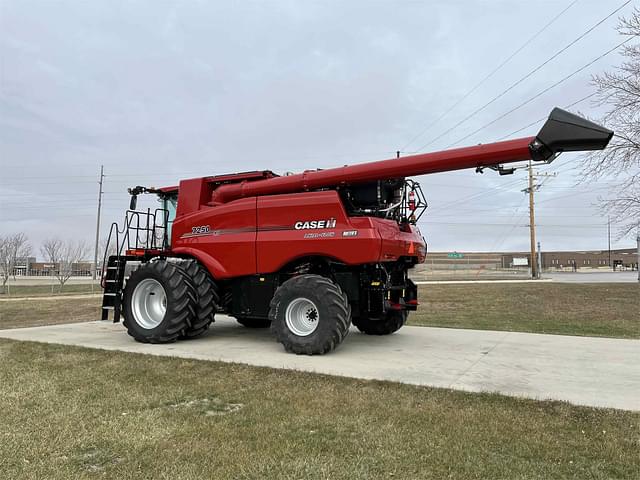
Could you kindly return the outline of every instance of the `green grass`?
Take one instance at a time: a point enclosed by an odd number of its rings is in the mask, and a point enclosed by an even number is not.
[[[60,286],[58,283],[45,285],[10,285],[7,293],[0,294],[0,300],[4,298],[21,297],[27,296],[31,297],[36,296],[53,296],[86,293],[101,293],[102,291],[101,287],[97,284],[84,283],[80,284],[66,284],[60,293]]]
[[[640,471],[640,414],[572,406],[566,403],[523,400],[491,394],[476,394],[253,367],[31,343],[0,341],[0,471],[6,479],[133,478],[166,479],[390,479],[454,478],[459,479],[584,479],[637,478]]]
[[[418,311],[409,315],[409,325],[515,331],[541,333],[628,338],[640,338],[640,287],[636,284],[565,284],[548,282],[536,284],[436,284],[420,286],[419,297],[421,304]]]

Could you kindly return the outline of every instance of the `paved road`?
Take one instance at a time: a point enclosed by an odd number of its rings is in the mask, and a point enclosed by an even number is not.
[[[632,271],[624,271],[622,272],[589,272],[579,273],[567,272],[547,273],[543,274],[543,278],[553,280],[554,282],[569,283],[638,283],[638,272]]]
[[[456,280],[414,281],[414,283],[418,285],[441,284],[502,284],[525,283],[529,283],[552,282],[552,279],[541,279],[537,280],[529,279],[512,279],[508,280],[504,279],[499,279],[497,280]]]
[[[121,325],[104,322],[48,326],[0,331],[0,337],[83,346],[95,348],[220,361],[299,370],[359,378],[387,380],[413,384],[476,391],[494,391],[509,395],[543,399],[565,400],[577,404],[635,410],[640,410],[640,340],[630,340],[420,327],[406,327],[389,337],[370,337],[354,331],[339,349],[328,355],[311,357],[286,354],[268,331],[243,328],[230,318],[221,317],[207,335],[197,340],[166,345],[149,345],[136,343],[127,335]]]

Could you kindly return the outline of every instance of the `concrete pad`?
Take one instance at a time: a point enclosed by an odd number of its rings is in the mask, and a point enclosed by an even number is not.
[[[358,378],[386,380],[419,385],[450,388],[477,392],[488,391],[531,398],[564,400],[575,404],[640,411],[640,340],[631,340],[424,327],[405,327],[395,334],[384,337],[368,336],[353,330],[340,348],[328,355],[310,357],[287,354],[267,330],[246,329],[228,317],[220,316],[208,334],[198,339],[165,345],[150,345],[137,343],[127,335],[122,325],[103,322],[58,325],[0,331],[0,338],[83,346],[93,348],[237,363],[305,371]]]
[[[82,299],[100,298],[104,297],[102,293],[98,294],[92,294],[76,294],[64,295],[42,296],[38,296],[12,297],[0,298],[0,302],[31,301],[54,300]]]
[[[530,279],[513,279],[509,280],[438,280],[416,281],[413,282],[417,285],[444,284],[498,284],[505,283],[509,284],[516,283],[532,283],[551,282],[553,279],[540,279],[536,280]]]

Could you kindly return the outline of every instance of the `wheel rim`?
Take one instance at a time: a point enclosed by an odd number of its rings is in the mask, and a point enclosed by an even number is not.
[[[164,318],[166,312],[167,300],[166,293],[162,285],[155,279],[148,278],[141,281],[135,288],[131,300],[134,319],[139,326],[145,329],[152,329],[158,326]]]
[[[298,336],[307,336],[312,334],[317,328],[319,321],[319,313],[315,304],[311,301],[305,298],[298,298],[291,302],[287,307],[285,314],[285,318],[286,324],[291,332]]]

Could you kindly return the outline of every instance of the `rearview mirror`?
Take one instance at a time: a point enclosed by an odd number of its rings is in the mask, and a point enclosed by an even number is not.
[[[137,205],[137,195],[132,195],[131,197],[129,210],[135,210]]]

